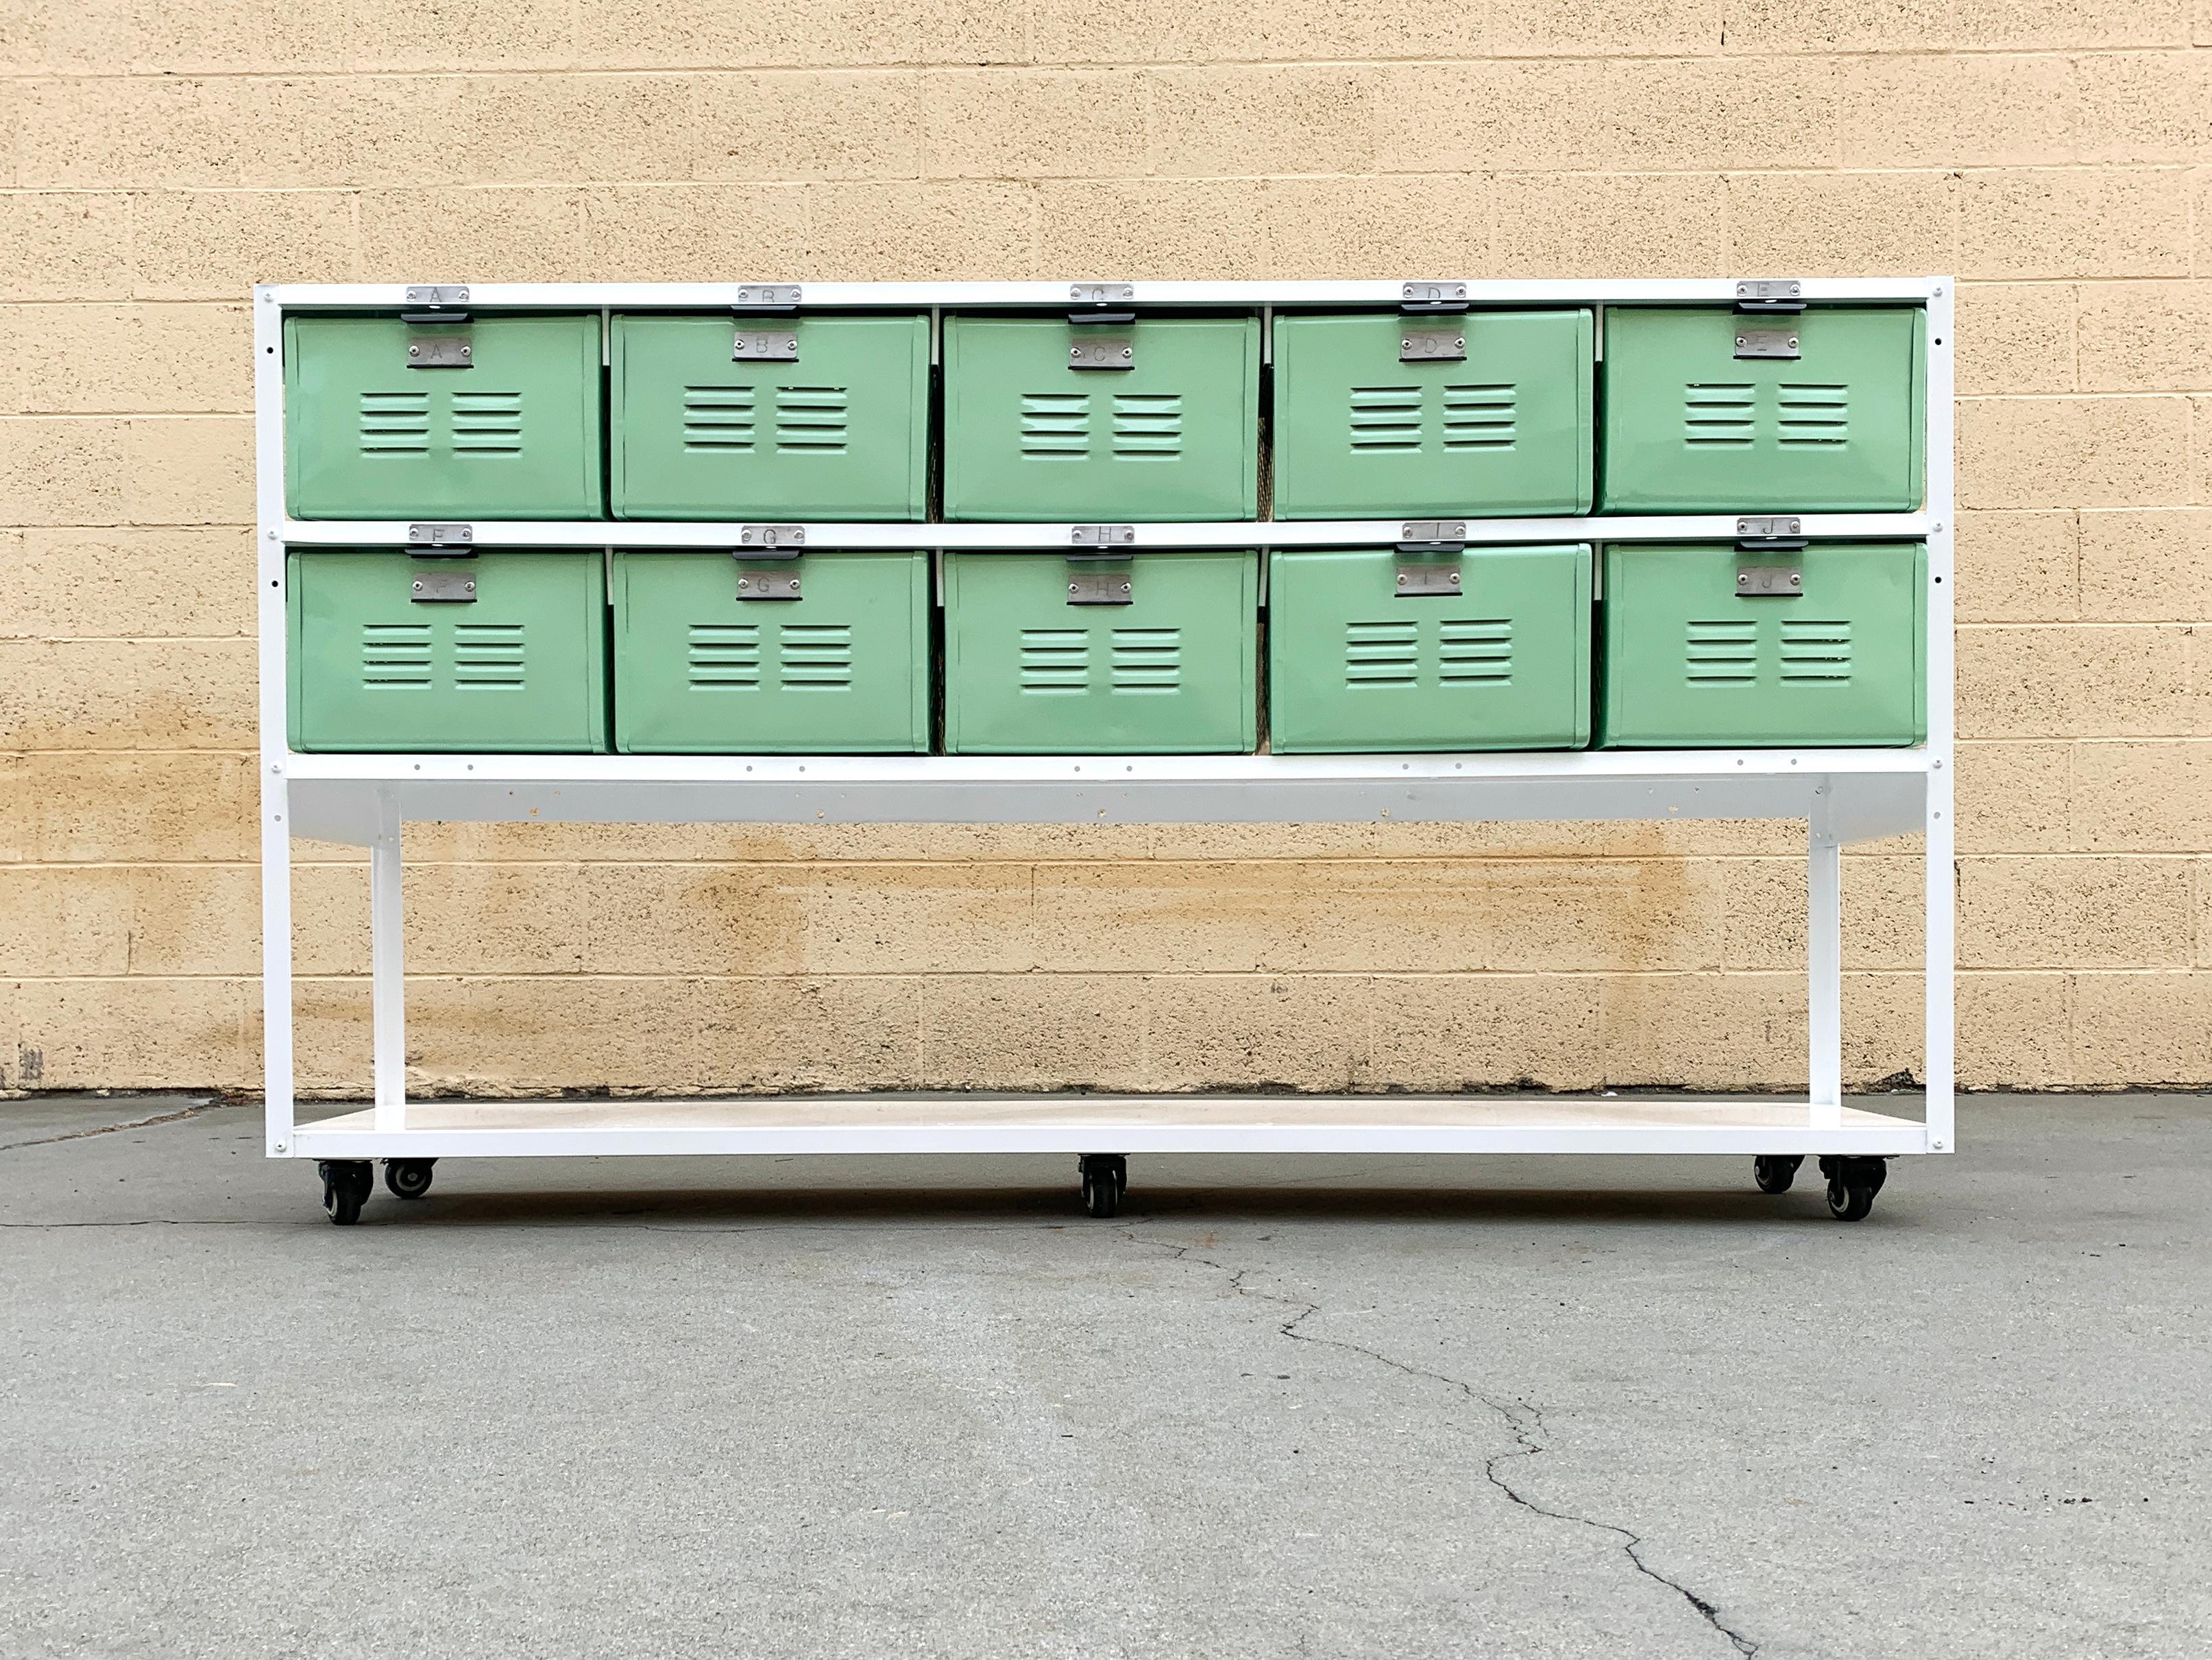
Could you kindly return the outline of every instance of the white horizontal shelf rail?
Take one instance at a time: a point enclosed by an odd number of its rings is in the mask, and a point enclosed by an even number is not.
[[[745,521],[596,520],[468,520],[471,546],[508,546],[733,550]],[[1076,525],[1071,522],[957,523],[911,521],[891,523],[814,523],[803,526],[808,550],[1033,550],[1069,547]],[[1249,520],[1135,524],[1133,549],[1287,548],[1392,544],[1407,536],[1408,520]],[[1464,537],[1452,536],[1472,544],[1733,541],[1741,533],[1737,515],[1685,515],[1467,520]],[[1928,536],[1936,522],[1929,513],[1796,514],[1801,533],[1813,538],[1917,540]],[[289,544],[343,546],[408,545],[412,520],[283,520],[274,538]]]
[[[290,1158],[906,1151],[1896,1153],[1948,1151],[1953,1146],[1953,283],[1932,277],[1802,279],[1804,300],[1925,305],[1929,313],[1925,508],[1917,514],[1802,514],[1800,532],[1815,539],[1925,539],[1929,553],[1927,743],[1913,750],[1790,750],[1285,757],[301,755],[288,750],[284,556],[288,545],[407,545],[410,521],[296,521],[285,515],[282,319],[288,311],[396,310],[417,303],[400,283],[258,287],[254,310],[266,1152]],[[1395,822],[1794,818],[1808,826],[1808,1094],[1800,1100],[1573,1102],[1391,1096],[1275,1099],[1066,1098],[963,1098],[896,1122],[873,1097],[824,1116],[818,1098],[738,1104],[538,1102],[422,1105],[411,1122],[405,1097],[400,834],[407,819],[506,822],[996,823]],[[1844,1107],[1841,1090],[1841,846],[1915,830],[1923,836],[1927,1104],[1918,1122]],[[290,868],[295,836],[370,848],[374,1105],[312,1125],[295,1122]],[[803,284],[800,309],[1064,310],[1078,301],[1068,282]],[[472,309],[719,310],[744,301],[738,283],[460,284]],[[1398,279],[1355,282],[1133,283],[1114,303],[1166,307],[1394,307],[1402,295]],[[472,545],[731,549],[738,522],[471,520]],[[1735,297],[1729,278],[1463,282],[1470,306],[1717,304]],[[1468,520],[1468,543],[1732,540],[1736,514]],[[1139,525],[1134,548],[1358,546],[1400,540],[1404,520]],[[983,550],[1068,546],[1072,524],[812,524],[810,547]]]

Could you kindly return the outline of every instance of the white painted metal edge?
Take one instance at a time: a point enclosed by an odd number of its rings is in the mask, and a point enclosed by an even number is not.
[[[1072,522],[1035,521],[1024,523],[817,523],[804,525],[807,546],[813,550],[879,550],[1053,551],[1071,546]],[[734,550],[745,521],[467,520],[476,546]],[[1134,525],[1136,549],[1322,547],[1391,544],[1405,537],[1407,520],[1353,520],[1182,522]],[[1736,514],[1467,520],[1464,540],[1472,544],[1733,541],[1739,534]],[[1813,538],[1917,540],[1929,535],[1931,513],[1799,514],[1802,533]],[[410,520],[286,520],[279,527],[289,544],[345,546],[406,545]]]

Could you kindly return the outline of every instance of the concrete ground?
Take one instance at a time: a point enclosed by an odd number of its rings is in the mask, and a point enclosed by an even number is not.
[[[1542,1656],[2201,1657],[2212,1651],[2212,1100],[2113,1097],[1966,1100],[1960,1157],[1899,1162],[1867,1223],[1831,1222],[1809,1170],[1787,1198],[1759,1195],[1745,1160],[1136,1160],[1121,1219],[1083,1219],[1066,1159],[447,1164],[419,1206],[378,1192],[357,1228],[328,1226],[307,1166],[262,1159],[253,1112],[159,1098],[0,1103],[0,1652],[13,1656],[591,1657]]]

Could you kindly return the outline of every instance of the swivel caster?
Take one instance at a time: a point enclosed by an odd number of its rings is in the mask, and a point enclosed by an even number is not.
[[[1116,1215],[1119,1203],[1127,1189],[1127,1161],[1125,1156],[1092,1154],[1078,1156],[1083,1200],[1087,1214],[1096,1219],[1110,1219]]]
[[[374,1167],[368,1161],[334,1160],[318,1162],[318,1173],[323,1183],[323,1207],[333,1225],[349,1225],[357,1221],[362,1206],[374,1188]]]
[[[431,1186],[434,1158],[389,1159],[385,1164],[384,1178],[386,1188],[395,1196],[403,1200],[419,1200],[424,1197]]]
[[[1838,1220],[1855,1221],[1866,1218],[1887,1177],[1887,1161],[1879,1157],[1824,1157],[1819,1161],[1821,1173],[1827,1177],[1826,1197],[1831,1214]]]
[[[1780,1195],[1790,1189],[1803,1156],[1772,1155],[1754,1157],[1754,1181],[1760,1192],[1771,1195]]]

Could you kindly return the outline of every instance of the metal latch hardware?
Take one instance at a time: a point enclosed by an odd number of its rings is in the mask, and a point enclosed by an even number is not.
[[[1796,316],[1805,310],[1801,282],[1795,279],[1757,279],[1736,282],[1735,309],[1740,317]],[[1735,331],[1734,356],[1740,360],[1799,360],[1801,321],[1758,323],[1739,320]]]
[[[471,292],[466,285],[409,285],[404,288],[404,303],[409,306],[440,307],[468,303]]]
[[[1801,520],[1793,516],[1750,516],[1736,520],[1738,565],[1735,588],[1740,597],[1796,597],[1803,592],[1802,554],[1809,541],[1800,533]]]
[[[1465,283],[1432,282],[1408,282],[1401,284],[1401,334],[1400,362],[1464,361],[1466,355],[1464,314],[1468,309]]]
[[[1121,546],[1133,546],[1135,539],[1134,528],[1133,525],[1076,525],[1071,526],[1070,539],[1072,547],[1101,549]]]
[[[419,603],[474,603],[477,598],[477,582],[473,566],[416,556],[418,561],[412,575],[410,601]]]
[[[732,362],[796,362],[799,358],[798,334],[795,327],[747,328],[740,319],[733,335]]]
[[[468,368],[472,367],[472,350],[469,326],[472,319],[467,311],[430,311],[403,312],[399,319],[407,328],[407,364],[410,368]],[[423,332],[426,326],[436,327],[438,332]]]
[[[800,525],[749,525],[741,526],[739,545],[732,550],[739,571],[737,597],[741,600],[797,600],[803,596],[799,560],[805,549],[805,532]],[[768,571],[747,567],[772,563],[781,568]]]
[[[469,523],[434,522],[413,522],[408,526],[408,545],[411,548],[453,550],[456,555],[473,552],[473,528]]]
[[[732,312],[785,313],[795,311],[800,303],[802,290],[799,284],[750,283],[738,287],[732,306]]]
[[[1129,556],[1110,551],[1072,551],[1066,556],[1068,570],[1068,605],[1126,605],[1133,603],[1133,565]]]
[[[1091,370],[1122,370],[1133,368],[1133,309],[1109,309],[1115,301],[1127,301],[1134,296],[1133,283],[1074,283],[1070,286],[1071,301],[1094,309],[1069,312],[1069,321],[1073,328],[1068,361],[1071,368]]]
[[[1400,597],[1449,596],[1463,591],[1462,565],[1465,545],[1465,520],[1420,520],[1406,522],[1395,550],[1395,587]]]

